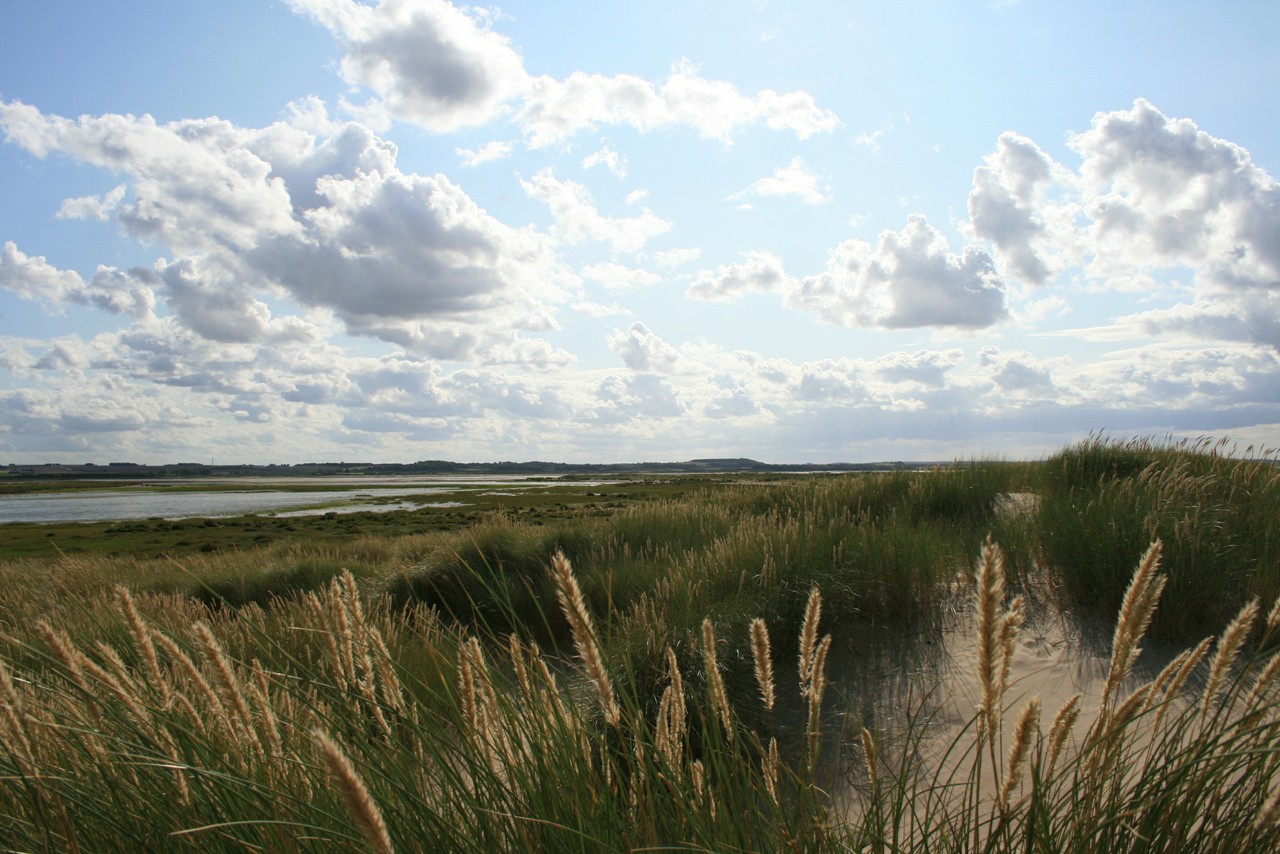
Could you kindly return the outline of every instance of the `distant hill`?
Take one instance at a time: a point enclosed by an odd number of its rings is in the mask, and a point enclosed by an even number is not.
[[[408,463],[334,462],[313,462],[291,465],[206,465],[195,463],[179,463],[159,465],[124,463],[67,465],[61,464],[11,464],[0,468],[0,478],[75,479],[108,479],[238,477],[446,475],[457,476],[559,476],[623,474],[756,473],[837,472],[880,471],[929,467],[933,462],[903,462],[770,464],[747,458],[706,458],[679,462],[647,462],[600,464],[567,463],[540,461],[517,462],[513,461],[459,463],[451,461],[431,460]]]

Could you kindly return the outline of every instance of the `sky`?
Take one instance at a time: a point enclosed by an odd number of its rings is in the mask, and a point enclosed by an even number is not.
[[[467,7],[438,0],[4,0],[0,82],[0,463],[413,461],[417,460],[619,462],[742,456],[775,463],[1041,457],[1088,435],[1226,438],[1241,448],[1280,446],[1280,50],[1280,4],[1269,2],[710,0],[572,3],[556,0]]]

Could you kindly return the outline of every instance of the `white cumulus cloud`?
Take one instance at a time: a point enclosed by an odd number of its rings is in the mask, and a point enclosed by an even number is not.
[[[521,180],[521,186],[528,196],[547,205],[555,221],[551,233],[568,243],[607,242],[617,251],[633,253],[639,251],[650,239],[671,230],[672,224],[645,209],[636,217],[611,217],[600,214],[588,189],[578,182],[556,179],[552,167],[546,167],[529,180]]]
[[[786,165],[777,167],[771,175],[763,177],[752,183],[749,187],[730,196],[729,200],[737,200],[749,196],[784,197],[793,196],[807,204],[815,205],[830,202],[829,189],[825,191],[820,185],[818,176],[797,155]]]
[[[510,110],[510,102],[525,90],[530,83],[521,58],[507,38],[488,28],[484,19],[472,16],[443,0],[383,0],[372,6],[350,0],[288,0],[294,9],[312,17],[337,35],[346,50],[339,69],[346,82],[373,90],[392,117],[413,122],[438,133],[489,122]]]

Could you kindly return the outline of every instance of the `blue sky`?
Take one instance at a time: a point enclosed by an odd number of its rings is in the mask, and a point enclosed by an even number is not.
[[[9,1],[0,79],[0,461],[562,460],[599,462],[743,455],[774,462],[1039,456],[1098,429],[1117,435],[1213,435],[1262,446],[1280,445],[1280,66],[1280,6],[1270,3],[829,2],[519,3],[460,7],[437,0],[225,0],[217,3]]]

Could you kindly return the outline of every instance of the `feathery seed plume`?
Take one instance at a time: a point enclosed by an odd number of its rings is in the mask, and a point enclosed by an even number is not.
[[[1021,779],[1023,767],[1030,749],[1030,744],[1034,730],[1038,727],[1041,705],[1039,698],[1032,698],[1023,709],[1015,726],[1014,739],[1008,755],[1004,779],[997,800],[998,807],[1002,810],[1007,808],[1010,795]]]
[[[1062,706],[1052,722],[1047,738],[1048,750],[1047,770],[1045,774],[1046,778],[1050,775],[1071,731],[1079,716],[1081,695],[1076,693]]]
[[[594,683],[606,721],[613,727],[620,726],[621,710],[615,698],[614,690],[597,643],[593,624],[583,596],[569,561],[560,550],[552,556],[552,575],[557,588],[557,597],[572,632],[578,654],[588,675]]]
[[[806,693],[812,680],[813,659],[818,640],[818,627],[821,616],[822,603],[819,589],[815,587],[811,590],[805,609],[800,637],[799,664],[799,675],[802,695]]]
[[[393,854],[394,850],[383,818],[363,781],[339,745],[322,730],[317,728],[311,732],[320,748],[322,756],[345,804],[367,842],[378,854]]]
[[[860,733],[869,780],[873,789],[878,786],[879,781],[878,770],[878,752],[872,734],[866,727],[862,727]]]
[[[1202,715],[1207,718],[1221,690],[1227,673],[1232,666],[1257,616],[1259,609],[1258,599],[1254,598],[1247,603],[1223,632],[1210,667],[1210,671],[1204,691],[1201,709]]]
[[[713,626],[709,618],[704,618],[702,627],[704,662],[712,699],[725,730],[728,739],[731,743],[734,738],[734,729],[727,694],[722,675],[719,671],[716,653],[716,641]]]
[[[1102,698],[1104,711],[1109,707],[1121,684],[1130,671],[1133,663],[1140,651],[1138,644],[1148,628],[1157,603],[1167,579],[1158,573],[1163,547],[1162,542],[1158,539],[1153,541],[1142,558],[1125,592],[1114,632],[1112,654]]]
[[[766,710],[772,711],[775,700],[775,695],[770,640],[766,624],[762,618],[755,618],[750,626],[754,668],[756,678]]]
[[[1004,595],[1003,555],[998,547],[989,536],[982,548],[978,565],[975,573],[977,617],[976,629],[978,645],[977,663],[982,694],[982,727],[988,734],[994,734],[998,729],[1004,686],[1002,676],[1004,671],[1006,626],[1000,608]]]

